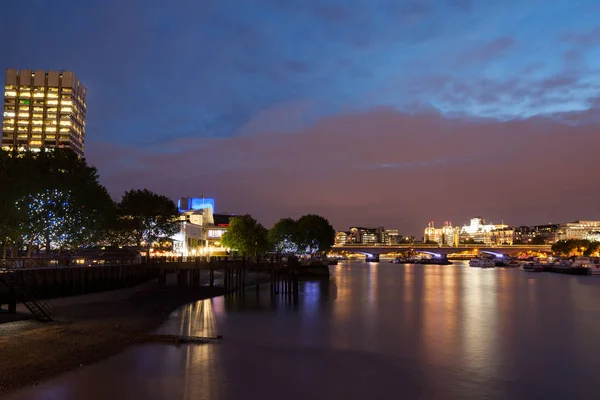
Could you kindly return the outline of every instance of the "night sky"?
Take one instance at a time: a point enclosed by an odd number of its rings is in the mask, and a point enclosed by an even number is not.
[[[86,159],[99,168],[101,180],[117,200],[126,189],[145,187],[172,197],[205,195],[216,199],[216,212],[250,213],[269,227],[279,217],[318,213],[328,218],[337,230],[356,225],[399,228],[402,233],[421,236],[427,221],[464,223],[477,214],[492,222],[518,225],[600,218],[600,2],[596,0],[440,0],[436,1],[364,0],[134,0],[3,1],[0,7],[1,68],[62,69],[74,71],[88,89],[88,122],[86,136]]]

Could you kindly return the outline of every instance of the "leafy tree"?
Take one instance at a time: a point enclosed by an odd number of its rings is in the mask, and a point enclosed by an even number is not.
[[[297,221],[290,218],[284,218],[280,220],[269,230],[268,235],[269,247],[279,254],[295,254],[298,250],[298,236]]]
[[[232,217],[228,228],[221,238],[221,244],[226,247],[239,252],[246,256],[257,255],[266,252],[268,245],[268,230],[249,215],[245,215]]]
[[[584,254],[588,256],[593,255],[599,252],[600,250],[600,242],[596,241],[592,242],[590,242]]]
[[[172,200],[163,195],[156,194],[146,189],[141,190],[131,190],[126,192],[118,206],[119,217],[116,229],[124,237],[126,237],[133,241],[140,249],[145,242],[148,256],[152,243],[172,236],[179,231],[179,225],[177,220],[178,212],[176,205]]]
[[[591,242],[589,240],[571,239],[566,240],[561,240],[553,244],[551,248],[553,252],[568,256],[579,255],[587,253],[591,246]]]
[[[17,163],[17,158],[7,151],[0,151],[0,183],[2,190],[0,190],[0,235],[1,257],[6,257],[6,251],[8,246],[14,246],[20,239],[22,235],[23,222],[26,216],[17,209],[16,203],[20,195],[23,191],[24,175],[19,174],[20,169]]]
[[[2,209],[9,217],[3,231],[3,243],[10,241],[32,245],[44,246],[48,252],[53,247],[75,246],[90,244],[101,238],[105,222],[105,210],[112,202],[105,188],[98,183],[97,171],[69,149],[57,149],[34,154],[30,152],[20,153],[2,153],[2,174],[10,174],[7,178],[10,189],[2,193],[0,203],[10,202],[11,206]]]
[[[544,237],[537,235],[532,238],[531,243],[533,245],[544,245],[545,243]]]
[[[335,231],[328,220],[318,215],[308,214],[301,217],[297,222],[298,244],[301,251],[312,256],[320,252],[326,252],[333,246],[335,238]]]

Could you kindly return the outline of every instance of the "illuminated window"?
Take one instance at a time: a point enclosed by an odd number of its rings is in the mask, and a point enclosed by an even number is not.
[[[33,108],[34,113],[35,112],[43,112],[44,110],[44,108],[43,107],[35,106]]]
[[[5,119],[4,122],[6,124],[14,124],[15,120],[14,118],[9,118],[11,119]]]
[[[70,88],[63,88],[62,91],[62,93],[72,93],[72,89]]]
[[[32,124],[35,125],[42,125],[43,123],[43,121],[41,120],[32,120]]]
[[[70,100],[63,100],[65,99],[61,100],[61,105],[66,106],[70,106],[72,105],[72,101]]]
[[[17,130],[19,132],[27,132],[28,130],[28,126],[19,126]]]
[[[45,97],[45,93],[43,92],[37,92],[33,94],[33,97],[36,98],[43,98]]]
[[[42,127],[36,126],[37,127],[32,127],[32,132],[42,132]]]
[[[16,91],[5,91],[5,97],[16,97],[17,93]]]
[[[33,140],[29,143],[32,145],[40,145],[42,144],[41,140]]]
[[[3,127],[3,131],[14,131],[14,125],[12,125],[4,124]]]
[[[41,118],[39,119],[43,118],[43,114],[39,113],[34,113],[33,115],[32,113],[32,118]]]
[[[30,100],[28,99],[21,99],[20,101],[19,99],[19,104],[25,105],[29,105],[30,104]]]
[[[45,132],[55,132],[57,131],[57,127],[55,126],[46,126],[45,128]]]
[[[61,109],[61,113],[70,113],[72,112],[72,108],[70,107],[62,107]]]
[[[16,86],[12,85],[5,85],[5,90],[17,89],[16,88]]]
[[[58,93],[58,87],[49,87],[48,90],[48,92],[53,92]]]
[[[33,104],[36,105],[44,105],[45,103],[45,101],[44,100],[34,99],[34,100]]]
[[[14,105],[5,105],[5,110],[8,111],[14,111],[16,110],[16,106]]]
[[[56,113],[58,109],[57,107],[48,107],[47,110],[48,113]]]
[[[61,120],[60,123],[61,126],[71,126],[71,121],[69,121]]]
[[[54,93],[48,93],[47,96],[48,99],[58,99],[58,94]]]
[[[69,128],[61,127],[60,130],[60,132],[70,132],[70,129]]]
[[[58,100],[47,100],[47,104],[50,105],[58,105],[59,101],[58,103]]]
[[[57,123],[57,121],[55,120],[47,120],[45,121],[46,125],[56,125]]]
[[[23,140],[21,139],[26,139],[24,140],[28,139],[28,135],[26,134],[19,134],[17,137],[17,138]]]
[[[29,124],[29,120],[25,119],[26,120],[19,120],[18,123],[20,125],[27,125]]]
[[[4,117],[13,117],[15,116],[15,112],[14,111],[8,112],[10,111],[5,111],[4,113]]]
[[[31,97],[31,93],[29,92],[25,92],[21,91],[20,93],[19,91],[19,96],[22,97]]]
[[[18,115],[19,118],[29,118],[29,113],[27,112],[19,112]]]

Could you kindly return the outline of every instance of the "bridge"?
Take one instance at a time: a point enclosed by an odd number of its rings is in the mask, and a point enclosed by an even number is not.
[[[363,254],[371,256],[378,256],[390,253],[409,252],[424,253],[440,257],[446,255],[464,252],[467,251],[487,253],[493,255],[501,257],[505,255],[510,255],[522,252],[551,252],[551,245],[500,245],[492,246],[481,244],[479,245],[467,244],[455,246],[443,246],[427,244],[404,244],[396,245],[374,244],[347,244],[343,245],[337,245],[333,246],[333,250],[344,251]]]

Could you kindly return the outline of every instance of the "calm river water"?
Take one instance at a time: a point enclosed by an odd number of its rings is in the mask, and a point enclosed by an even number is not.
[[[143,344],[95,365],[87,366],[14,394],[9,399],[63,400],[132,399],[510,399],[599,399],[600,395],[597,382],[600,371],[600,277],[582,277],[542,273],[530,273],[516,269],[475,269],[463,264],[448,266],[396,265],[385,262],[379,263],[345,262],[331,268],[332,276],[329,282],[307,282],[302,285],[298,304],[289,304],[282,298],[273,304],[267,292],[258,297],[252,289],[244,297],[216,298],[187,306],[173,314],[159,331],[194,335],[223,334],[223,340],[219,344],[191,345]]]

